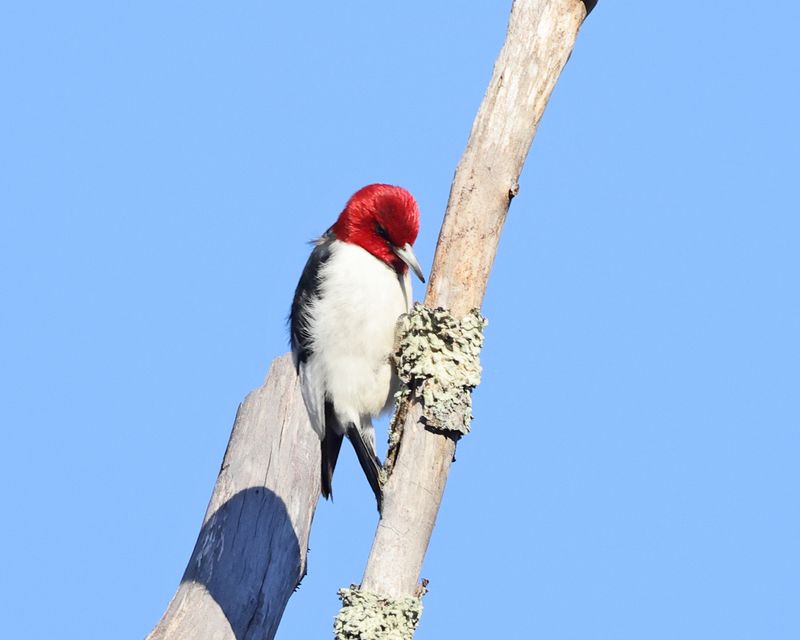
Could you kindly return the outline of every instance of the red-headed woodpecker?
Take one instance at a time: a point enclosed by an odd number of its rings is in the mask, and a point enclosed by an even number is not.
[[[380,511],[382,495],[379,479],[380,462],[376,454],[372,419],[390,407],[399,385],[391,360],[398,317],[409,310],[413,298],[408,267],[424,282],[424,276],[412,249],[418,233],[419,215],[416,201],[408,191],[396,186],[375,183],[359,190],[349,200],[337,220],[315,244],[296,289],[290,315],[290,340],[304,400],[312,426],[321,439],[321,492],[326,499],[332,495],[332,477],[344,435],[350,440],[376,498]]]

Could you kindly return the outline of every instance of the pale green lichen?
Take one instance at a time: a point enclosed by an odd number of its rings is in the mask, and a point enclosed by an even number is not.
[[[380,481],[382,485],[386,483],[391,474],[402,437],[403,429],[403,424],[407,411],[408,406],[407,401],[411,393],[409,388],[404,384],[401,389],[394,396],[394,412],[390,422],[388,433],[388,444],[387,455],[383,466],[380,471]]]
[[[468,433],[472,417],[471,391],[479,384],[481,372],[479,356],[483,343],[483,329],[488,321],[475,309],[459,321],[443,308],[430,309],[417,303],[408,314],[401,316],[398,327],[398,341],[395,357],[398,375],[408,389],[413,390],[422,401],[423,415],[426,426],[438,430],[452,432],[459,435]]]
[[[411,640],[420,619],[423,607],[421,597],[409,597],[397,599],[389,599],[361,590],[355,584],[348,588],[342,588],[338,592],[342,607],[334,622],[335,640]]]

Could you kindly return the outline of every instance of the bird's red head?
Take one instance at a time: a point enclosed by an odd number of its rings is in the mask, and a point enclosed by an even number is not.
[[[332,229],[337,239],[358,245],[400,273],[405,274],[409,265],[424,282],[421,271],[411,248],[417,237],[419,228],[419,213],[417,204],[411,193],[400,187],[384,184],[373,184],[364,187],[351,196]]]

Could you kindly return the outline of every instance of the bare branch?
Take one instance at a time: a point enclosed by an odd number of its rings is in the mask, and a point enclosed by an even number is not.
[[[493,75],[475,120],[466,149],[456,171],[425,300],[426,307],[445,307],[458,319],[481,304],[510,201],[517,193],[519,175],[551,92],[573,48],[577,34],[588,9],[582,0],[516,0],[512,8],[506,40],[495,64]],[[384,506],[361,586],[363,590],[395,599],[415,595],[424,556],[431,536],[456,444],[454,438],[426,430],[420,422],[420,402],[412,397],[406,416],[395,466],[384,488]]]
[[[319,467],[320,448],[318,436],[310,427],[291,358],[288,354],[274,360],[264,385],[250,393],[239,408],[222,465],[199,536],[178,590],[161,620],[147,640],[237,640],[273,638],[288,600],[305,573],[309,530],[320,492]]]

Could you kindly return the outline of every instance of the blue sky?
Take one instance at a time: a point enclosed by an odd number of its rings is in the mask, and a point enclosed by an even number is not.
[[[423,215],[417,255],[428,270],[453,174],[502,41],[510,3],[366,3],[51,2],[5,3],[0,13],[0,410],[3,494],[1,596],[5,635],[28,638],[139,638],[156,623],[178,583],[200,526],[239,400],[262,381],[272,358],[288,349],[284,318],[311,239],[326,229],[354,189],[376,180],[401,184],[416,194]],[[475,394],[473,432],[460,445],[423,573],[431,582],[418,638],[787,639],[800,637],[800,402],[800,321],[797,172],[800,58],[796,3],[654,3],[601,1],[585,25],[540,126],[506,225],[483,308],[488,318],[483,383]],[[360,580],[374,530],[375,512],[368,487],[348,449],[336,470],[336,504],[321,503],[314,522],[308,576],[288,607],[279,639],[326,637],[337,609],[336,588]]]

